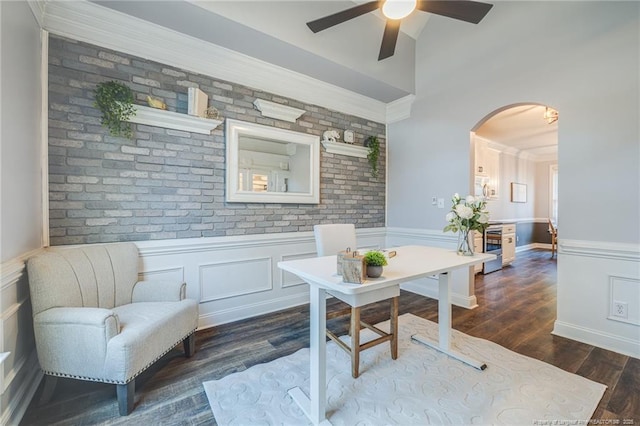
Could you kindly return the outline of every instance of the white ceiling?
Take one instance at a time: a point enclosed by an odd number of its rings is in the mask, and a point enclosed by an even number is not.
[[[551,161],[557,157],[558,132],[558,120],[550,125],[543,117],[546,106],[536,105],[523,105],[510,108],[495,114],[479,127],[475,132],[478,136],[511,148],[515,151],[527,154],[536,160],[545,161]]]

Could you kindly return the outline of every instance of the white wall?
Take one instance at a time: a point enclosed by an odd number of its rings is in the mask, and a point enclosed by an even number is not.
[[[550,208],[550,170],[551,166],[557,164],[557,161],[536,162],[535,184],[536,188],[534,217],[541,218],[550,217],[551,213]]]
[[[634,2],[497,2],[483,22],[476,26],[439,19],[431,19],[417,43],[417,95],[410,119],[389,126],[388,225],[441,230],[446,211],[432,206],[429,199],[435,195],[447,198],[454,192],[469,192],[469,131],[487,114],[501,107],[521,102],[548,104],[559,110],[559,221],[562,225],[561,250],[558,260],[558,320],[564,324],[563,335],[583,340],[586,333],[593,342],[624,352],[634,352],[640,357],[640,334],[638,325],[614,323],[603,314],[586,324],[573,307],[577,307],[584,312],[603,313],[602,305],[609,305],[609,276],[617,274],[617,262],[630,263],[633,267],[624,269],[640,289],[639,247],[640,239],[640,140],[638,127],[639,105],[639,25],[640,3]],[[603,273],[586,277],[578,273],[580,263],[566,261],[567,256],[578,257],[583,262],[596,255],[606,260]],[[616,248],[597,252],[600,245]],[[639,300],[630,296],[629,304],[637,305]],[[586,292],[583,288],[599,288],[598,292]]]
[[[491,200],[487,203],[487,207],[490,213],[491,220],[500,221],[510,221],[524,219],[530,219],[534,217],[534,213],[538,188],[536,184],[536,163],[530,159],[520,158],[515,155],[502,152],[500,158],[499,195],[497,199]],[[513,182],[527,185],[527,203],[515,203],[511,202],[511,183]]]
[[[40,125],[41,121],[40,46],[40,32],[38,24],[27,2],[0,2],[0,214],[0,276],[1,280],[0,299],[0,353],[9,354],[0,367],[0,424],[17,424],[37,387],[41,374],[36,359],[31,322],[31,310],[28,300],[28,285],[24,270],[24,257],[41,248],[42,222],[40,158],[41,154]]]
[[[0,184],[1,188],[0,247],[0,261],[4,262],[41,246],[42,224],[40,158],[41,147],[40,138],[40,30],[26,2],[2,2],[1,49],[1,110]]]

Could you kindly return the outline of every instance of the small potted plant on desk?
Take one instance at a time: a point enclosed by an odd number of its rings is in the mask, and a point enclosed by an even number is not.
[[[377,278],[381,276],[383,270],[383,266],[387,266],[387,259],[381,251],[373,250],[375,251],[370,251],[365,254],[364,258],[366,265],[366,273],[368,277],[373,278]]]

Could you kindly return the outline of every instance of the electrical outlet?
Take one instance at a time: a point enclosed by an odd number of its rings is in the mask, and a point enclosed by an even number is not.
[[[516,235],[516,242],[519,242],[519,237],[520,236]]]
[[[627,319],[628,317],[628,304],[625,302],[618,301],[614,301],[613,304],[613,311],[612,315],[616,317]]]
[[[432,197],[432,205],[435,205],[433,206],[437,205],[437,197],[433,196],[435,197]]]
[[[437,200],[437,207],[441,209],[445,208],[444,207],[444,198],[440,198],[438,199]]]

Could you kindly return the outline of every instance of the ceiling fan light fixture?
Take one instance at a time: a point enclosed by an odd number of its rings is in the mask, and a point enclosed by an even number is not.
[[[382,11],[385,17],[392,19],[401,19],[407,16],[413,12],[416,8],[417,0],[386,0],[382,7]]]

